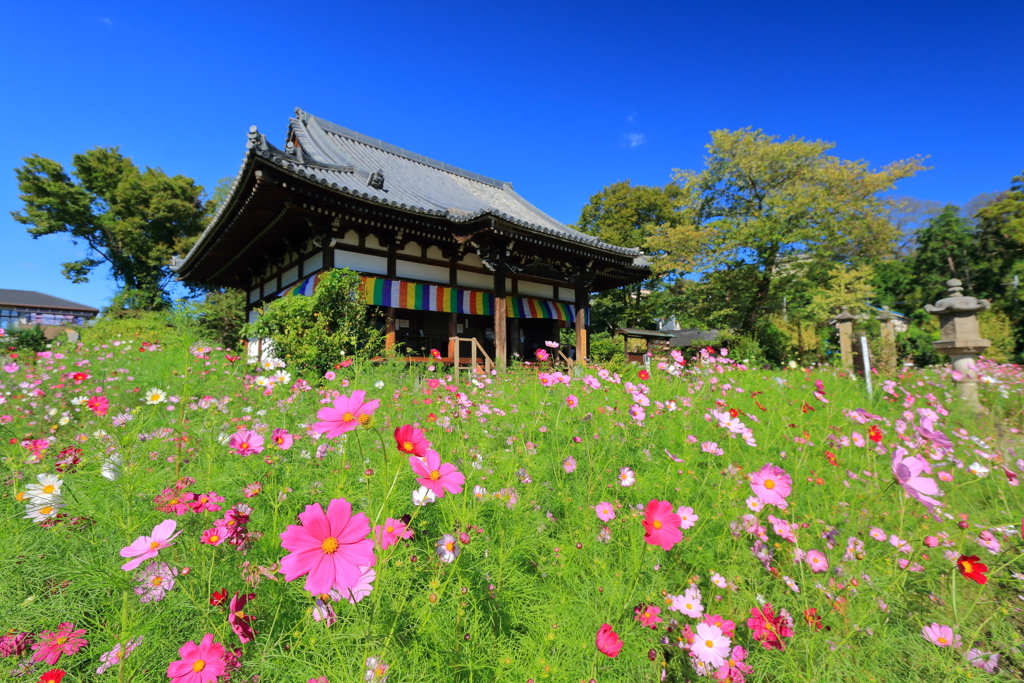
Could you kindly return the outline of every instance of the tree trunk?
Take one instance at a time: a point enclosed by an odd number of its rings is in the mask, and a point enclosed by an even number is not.
[[[761,278],[756,291],[745,314],[741,325],[740,332],[747,335],[753,334],[761,311],[768,298],[776,264],[779,249],[778,245],[770,245],[764,261],[764,267]]]

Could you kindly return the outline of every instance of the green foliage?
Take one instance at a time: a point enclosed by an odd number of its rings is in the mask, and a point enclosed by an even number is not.
[[[967,292],[974,294],[974,278],[979,270],[981,256],[974,251],[975,243],[972,224],[960,215],[956,206],[948,206],[917,235],[917,248],[912,262],[911,271],[918,295],[917,308],[946,296],[946,282],[954,277],[963,281]]]
[[[54,234],[67,234],[74,243],[84,242],[88,249],[87,258],[63,264],[65,277],[77,283],[86,282],[91,271],[102,265],[109,265],[113,277],[124,290],[135,290],[133,307],[161,308],[169,303],[167,288],[173,276],[169,268],[170,257],[187,252],[201,231],[208,213],[208,204],[202,198],[203,188],[182,175],[170,177],[158,168],[139,169],[116,148],[96,148],[73,156],[74,171],[69,175],[58,162],[35,155],[24,158],[25,165],[15,169],[24,210],[11,212],[15,220],[30,227],[26,229],[34,238]]]
[[[607,365],[613,361],[620,360],[624,361],[624,348],[621,336],[617,337],[606,331],[602,331],[588,336],[588,354],[592,362],[599,363],[603,365]]]
[[[992,341],[991,346],[983,352],[983,356],[996,363],[1003,363],[1010,362],[1014,356],[1015,342],[1014,331],[1009,316],[997,309],[991,309],[980,313],[978,317],[979,329],[982,338]]]
[[[678,208],[679,187],[673,182],[665,186],[634,186],[627,180],[609,185],[591,197],[587,205],[583,207],[578,223],[574,227],[607,243],[628,248],[643,248],[652,234],[671,223]],[[593,300],[591,313],[594,328],[612,330],[621,327],[649,328],[662,311],[663,300],[658,295],[662,282],[660,276],[601,293]]]
[[[716,349],[723,348],[728,349],[728,356],[736,362],[745,364],[749,367],[759,367],[770,362],[769,356],[756,337],[734,332],[722,332],[710,345]],[[776,364],[782,364],[780,359]]]
[[[5,336],[0,339],[0,346],[18,353],[36,353],[44,350],[49,342],[40,326],[36,325],[31,327],[22,327],[5,330]]]
[[[170,319],[167,311],[134,311],[132,316],[115,316],[105,315],[97,319],[92,325],[82,328],[81,333],[81,341],[87,344],[107,344],[116,340],[126,341],[130,343],[155,342],[169,338],[172,334]]]
[[[200,336],[214,341],[221,346],[233,349],[237,348],[242,337],[242,329],[245,323],[246,293],[241,290],[229,288],[207,293],[203,302],[196,306],[195,311],[197,318]]]
[[[346,356],[368,357],[381,353],[383,346],[383,334],[372,324],[361,294],[361,283],[359,274],[347,269],[334,269],[323,274],[312,297],[292,296],[276,300],[267,306],[256,321],[243,326],[241,335],[250,339],[259,338],[272,340],[272,354],[292,366],[310,373],[323,374]]]
[[[668,254],[658,266],[662,270],[713,272],[723,267],[739,270],[739,263],[751,266],[745,272],[751,283],[749,293],[739,309],[739,329],[748,334],[755,331],[770,299],[774,280],[785,275],[785,265],[805,257],[815,260],[832,260],[855,265],[888,254],[898,234],[888,218],[889,203],[880,196],[899,180],[910,177],[924,168],[919,159],[896,162],[874,172],[864,162],[843,160],[826,154],[835,144],[794,138],[784,141],[750,129],[713,131],[703,172],[677,171],[682,209],[673,222],[659,228],[647,243],[653,248]]]

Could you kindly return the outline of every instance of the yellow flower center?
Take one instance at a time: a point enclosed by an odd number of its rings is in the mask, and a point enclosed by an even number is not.
[[[332,554],[338,550],[339,544],[335,537],[328,537],[323,540],[321,547],[325,554]]]
[[[63,636],[56,638],[56,643],[59,645],[63,645],[67,642],[68,638],[69,637]]]
[[[372,419],[372,416],[368,414],[362,414],[356,419],[360,424],[364,426],[369,425]]]
[[[21,502],[25,500],[27,496],[26,492],[21,491],[23,492],[18,492],[15,497],[16,501]]]
[[[342,419],[343,422],[350,422],[355,419],[355,415],[351,412],[347,412],[343,414]]]
[[[242,619],[246,617],[246,616],[243,610],[237,610],[239,611],[235,612],[235,616],[240,619]]]
[[[162,585],[163,579],[162,577],[158,576],[154,576],[151,580],[151,584],[154,586],[158,586]]]
[[[46,494],[52,494],[55,490],[55,486],[51,484],[52,485],[47,485],[43,487],[42,491]]]
[[[387,533],[393,533],[394,531],[394,527],[390,525],[385,528]]]
[[[763,484],[765,488],[771,490],[775,488],[775,482],[770,479],[766,479]]]
[[[710,640],[706,640],[705,644],[707,648],[712,648],[714,647],[714,643],[713,641],[709,639]]]
[[[204,660],[198,659],[192,664],[192,670],[197,673],[203,670],[206,664]]]
[[[413,442],[407,441],[402,444],[401,450],[406,451],[404,452],[412,453],[414,449]]]
[[[962,563],[962,571],[966,574],[972,573],[973,569],[973,564],[965,559]]]
[[[662,527],[662,522],[659,520],[655,520],[652,524],[652,526],[656,529],[661,529]]]
[[[40,514],[45,515],[49,515],[54,512],[54,508],[51,506],[45,506],[39,510]]]
[[[210,543],[214,543],[214,544],[218,542],[220,538],[218,534],[214,534],[209,537]]]
[[[247,441],[243,441],[240,445],[239,448],[243,450],[249,449],[249,444]]]
[[[946,638],[940,636],[938,639],[938,643],[941,645],[944,645],[948,642]]]
[[[160,543],[156,541],[154,541],[150,543],[150,550],[156,550],[160,548]]]
[[[430,472],[430,479],[434,481],[439,480],[441,475],[440,474],[438,470],[434,470]]]

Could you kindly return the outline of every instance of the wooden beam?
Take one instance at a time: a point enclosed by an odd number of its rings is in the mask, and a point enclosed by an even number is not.
[[[391,351],[394,349],[396,340],[396,332],[395,307],[385,307],[386,322],[385,326],[386,340],[385,338],[386,350]]]
[[[575,313],[576,361],[585,367],[588,353],[587,346],[587,331],[585,326],[586,314],[586,309],[589,303],[589,294],[586,287],[577,284],[575,291]]]
[[[494,273],[494,327],[495,349],[495,364],[499,370],[503,370],[507,364],[507,326],[506,273],[507,269],[503,263],[500,263]]]

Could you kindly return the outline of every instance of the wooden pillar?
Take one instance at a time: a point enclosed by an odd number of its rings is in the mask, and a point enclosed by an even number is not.
[[[507,362],[507,314],[506,285],[505,281],[506,273],[506,268],[503,263],[499,263],[494,273],[494,316],[495,364],[498,369],[505,369]]]
[[[385,308],[386,321],[385,328],[386,337],[385,341],[386,345],[386,351],[391,352],[394,350],[396,341],[396,331],[395,308],[389,306]]]
[[[587,332],[585,324],[586,318],[586,309],[589,303],[589,293],[586,287],[578,284],[575,290],[575,314],[576,362],[586,367],[587,349]]]
[[[334,250],[331,245],[332,241],[331,236],[327,235],[322,239],[324,240],[322,250],[322,267],[324,273],[334,268]]]
[[[448,335],[449,339],[447,356],[454,361],[455,355],[455,348],[456,342],[452,341],[452,338],[457,337],[457,313],[450,313],[448,323]]]

